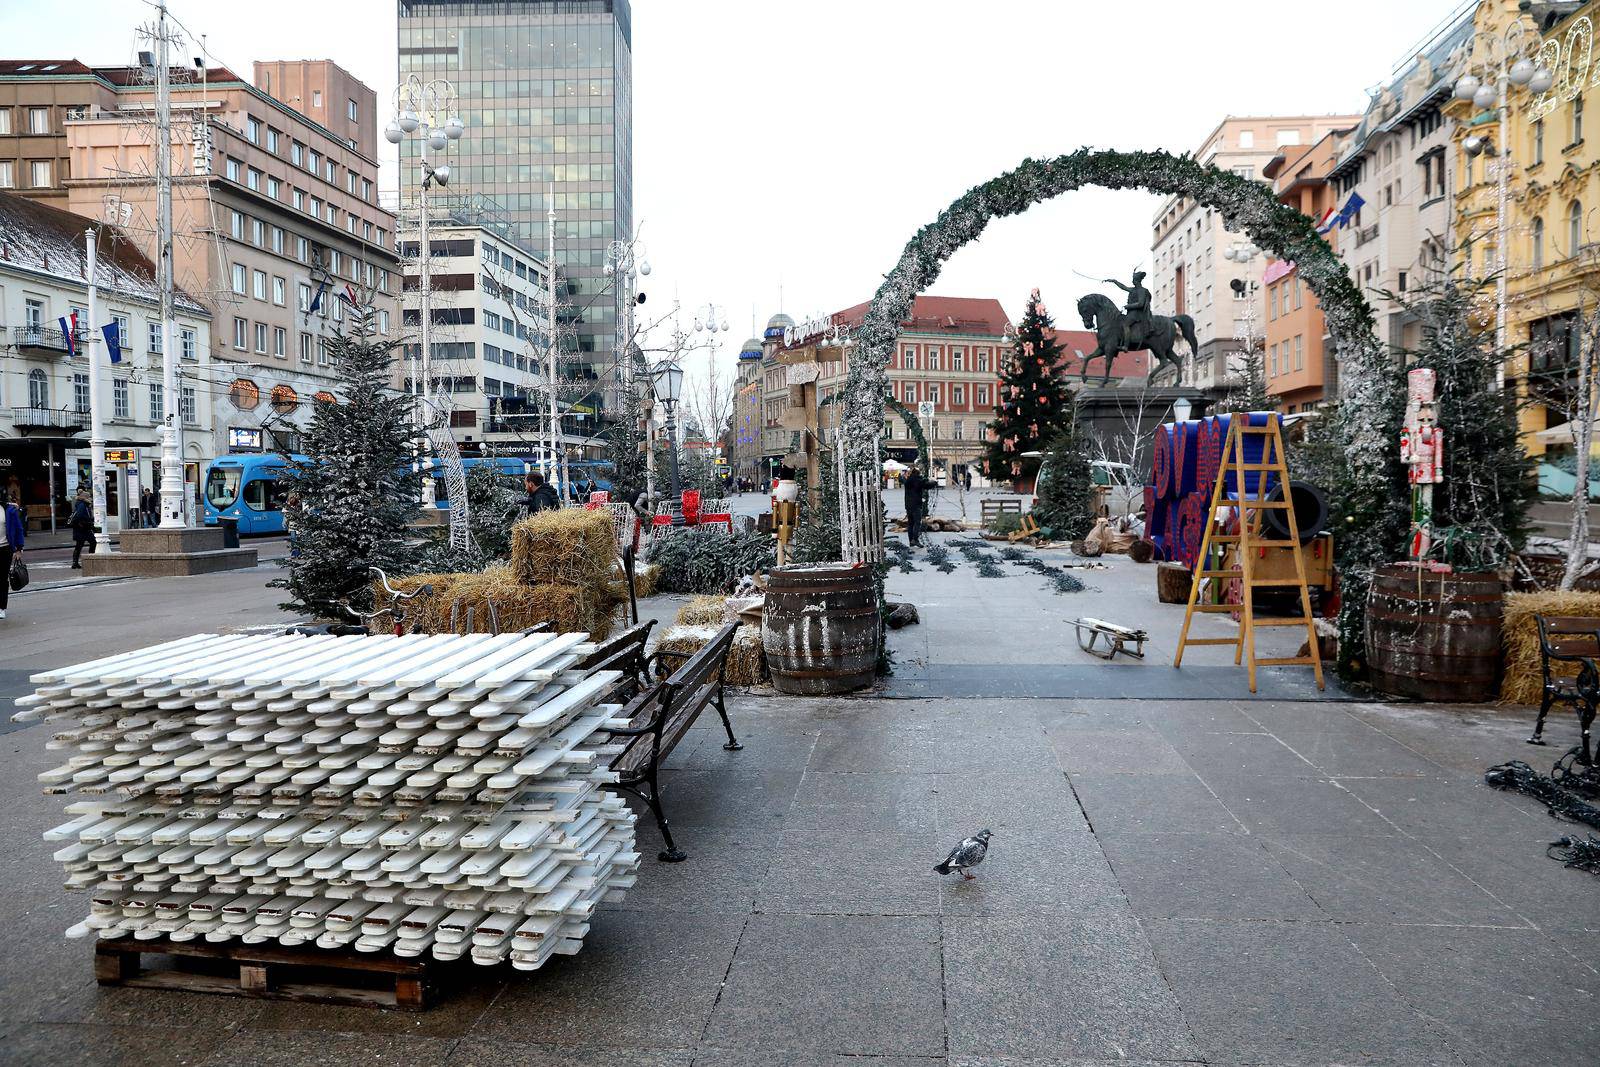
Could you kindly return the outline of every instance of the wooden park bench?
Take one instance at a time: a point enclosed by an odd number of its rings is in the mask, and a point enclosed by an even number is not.
[[[594,651],[579,662],[578,667],[586,673],[617,670],[621,676],[605,700],[629,702],[650,684],[646,650],[649,636],[657,620],[652,619],[621,631],[600,642]]]
[[[1585,764],[1591,763],[1590,731],[1600,700],[1600,668],[1595,663],[1600,657],[1600,617],[1574,617],[1537,615],[1541,649],[1542,693],[1540,709],[1530,744],[1544,744],[1542,733],[1547,714],[1555,703],[1571,704],[1579,718],[1582,742],[1582,759]],[[1553,664],[1574,663],[1579,666],[1576,676],[1554,673]]]
[[[646,669],[659,668],[667,657],[684,660],[668,676],[644,689],[617,715],[631,725],[609,731],[614,737],[630,739],[609,765],[620,776],[614,787],[629,792],[650,806],[666,847],[657,855],[662,862],[679,862],[688,857],[674,845],[662,807],[659,779],[660,766],[708,704],[714,706],[721,717],[729,740],[723,747],[731,751],[743,748],[733,733],[724,702],[723,667],[738,626],[732,623],[723,626],[707,644],[692,654],[658,650],[646,659]]]

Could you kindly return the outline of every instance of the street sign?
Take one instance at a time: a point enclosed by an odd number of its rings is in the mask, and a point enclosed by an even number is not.
[[[931,419],[935,413],[935,404],[931,401],[923,401],[918,404],[918,417],[923,420]]]

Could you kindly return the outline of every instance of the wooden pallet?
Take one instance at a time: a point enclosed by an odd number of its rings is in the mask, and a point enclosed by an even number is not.
[[[165,989],[281,1000],[422,1011],[428,1007],[429,967],[427,961],[402,959],[391,956],[312,948],[292,949],[274,946],[123,938],[96,942],[95,977],[99,985]],[[161,970],[143,970],[140,958],[147,953],[173,957],[174,967]],[[211,962],[209,966],[184,967],[188,960]],[[370,981],[375,975],[382,978],[381,984]]]

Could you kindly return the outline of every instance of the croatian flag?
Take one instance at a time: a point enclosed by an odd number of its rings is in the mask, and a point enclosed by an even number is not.
[[[341,295],[348,305],[354,310],[360,310],[361,306],[357,298],[357,294],[350,283],[345,283]]]
[[[120,330],[117,323],[113,322],[105,325],[101,328],[105,340],[111,363],[116,364],[120,363],[122,358],[122,350],[120,342]]]
[[[1322,217],[1318,221],[1316,231],[1319,235],[1325,235],[1330,232],[1334,228],[1337,217],[1337,209],[1333,207],[1329,207]]]
[[[67,350],[70,358],[75,358],[77,354],[76,345],[76,335],[78,323],[78,312],[73,311],[70,316],[70,324],[68,317],[60,317],[58,321],[65,340]]]

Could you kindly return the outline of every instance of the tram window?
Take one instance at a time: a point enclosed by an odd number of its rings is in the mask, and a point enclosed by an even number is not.
[[[212,468],[208,473],[205,488],[206,499],[212,507],[219,510],[229,507],[236,501],[242,472],[238,469]]]
[[[258,511],[282,511],[283,491],[275,480],[257,479],[246,483],[244,490],[244,502],[250,509]]]

